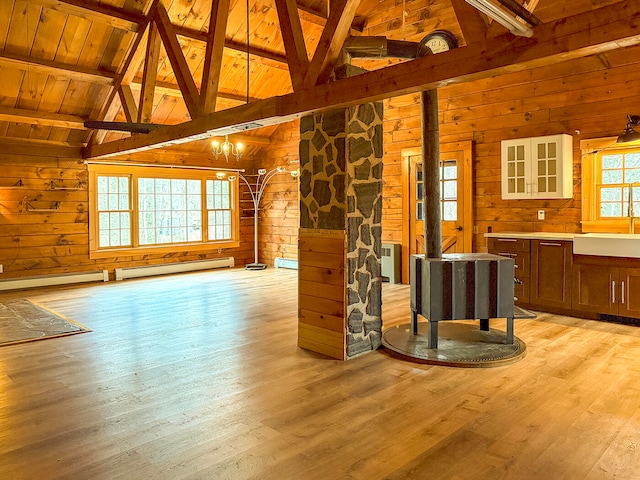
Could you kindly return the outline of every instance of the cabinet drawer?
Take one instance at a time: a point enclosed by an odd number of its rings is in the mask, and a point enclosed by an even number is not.
[[[491,253],[500,252],[530,252],[530,239],[490,237],[488,239],[488,249]]]
[[[530,281],[528,277],[524,278],[515,277],[523,283],[519,284],[517,282],[514,286],[514,295],[517,300],[514,302],[518,305],[523,304],[528,304],[530,300]]]

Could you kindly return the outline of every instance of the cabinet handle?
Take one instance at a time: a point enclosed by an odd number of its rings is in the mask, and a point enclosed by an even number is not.
[[[559,247],[564,246],[560,243],[542,242],[541,243],[540,241],[540,245],[547,246],[557,246]]]
[[[623,280],[621,283],[621,304],[625,304],[625,283]]]
[[[615,294],[616,292],[615,285],[616,287],[616,282],[614,281],[612,281],[612,303],[616,303],[616,298]]]
[[[515,242],[518,240],[516,239],[500,238],[498,238],[497,241],[502,242]]]

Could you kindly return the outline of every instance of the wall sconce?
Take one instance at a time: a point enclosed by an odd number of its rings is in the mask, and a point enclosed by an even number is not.
[[[235,145],[228,140],[228,135],[225,135],[225,140],[221,144],[216,140],[212,140],[212,150],[214,155],[217,160],[219,155],[223,154],[227,162],[229,161],[229,154],[236,156],[236,161],[239,160],[242,154],[243,144],[239,142]]]
[[[635,142],[640,140],[640,132],[636,132],[633,127],[636,127],[640,125],[640,115],[627,115],[627,124],[624,130],[621,135],[617,138],[616,143],[626,143]]]

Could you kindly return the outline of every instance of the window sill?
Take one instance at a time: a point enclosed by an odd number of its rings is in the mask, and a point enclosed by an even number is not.
[[[640,227],[639,223],[634,218],[634,231],[630,231],[630,218],[623,218],[619,219],[595,220],[582,221],[582,233],[635,233]]]
[[[217,250],[233,248],[237,248],[241,245],[239,241],[228,241],[224,242],[189,244],[177,244],[131,248],[132,247],[122,248],[116,248],[96,250],[90,251],[89,259],[111,258],[127,256],[156,255],[161,255],[169,253],[185,253],[209,251],[211,253],[222,253]]]

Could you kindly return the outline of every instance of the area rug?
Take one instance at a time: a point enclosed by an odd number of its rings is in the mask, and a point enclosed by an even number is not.
[[[0,347],[9,345],[88,332],[91,330],[41,305],[26,299],[0,302]]]

